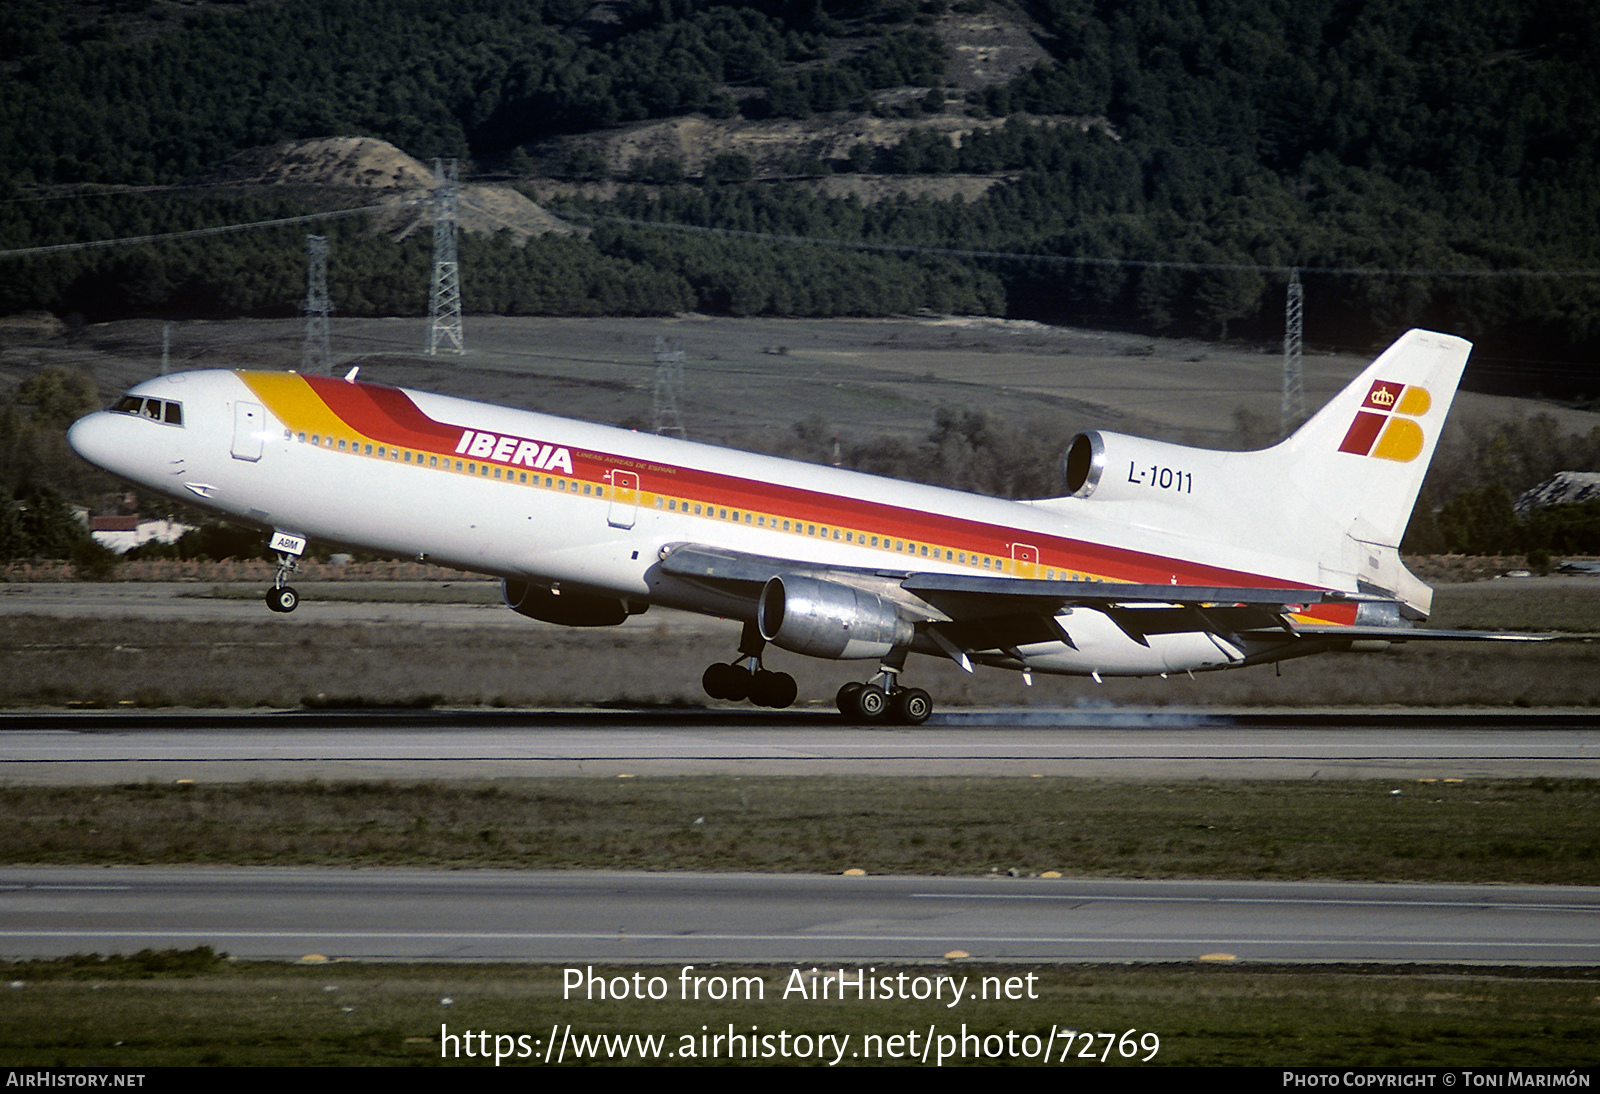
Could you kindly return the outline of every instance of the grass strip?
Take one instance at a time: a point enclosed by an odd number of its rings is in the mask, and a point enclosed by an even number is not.
[[[703,777],[498,780],[494,782],[168,784],[0,788],[0,860],[14,863],[329,865],[822,872],[859,868],[874,873],[961,875],[1009,871],[1087,876],[1300,879],[1561,884],[1600,884],[1600,782],[1588,780],[1134,782],[1061,778]]]
[[[730,657],[739,629],[728,622],[684,633],[681,619],[636,627],[576,630],[538,624],[507,612],[485,616],[510,626],[434,627],[412,623],[314,623],[311,612],[248,623],[0,614],[0,654],[11,671],[0,673],[0,707],[291,708],[303,705],[466,706],[533,708],[613,705],[706,705],[700,677],[710,660]],[[1093,680],[1037,675],[1031,688],[1015,673],[985,668],[969,675],[947,659],[919,658],[910,680],[933,694],[940,709],[968,706],[1217,706],[1222,707],[1433,706],[1586,708],[1600,706],[1600,678],[1593,644],[1450,643],[1398,646],[1384,653],[1332,654],[1239,670],[1155,678]],[[838,686],[865,674],[861,663],[824,661],[768,649],[767,665],[794,674],[804,708],[831,711]]]
[[[9,1006],[0,1009],[0,1056],[14,1066],[383,1065],[494,1067],[481,1051],[498,1033],[542,1056],[550,1036],[660,1035],[659,1064],[830,1063],[836,1053],[760,1057],[763,1042],[710,1042],[712,1034],[764,1034],[775,1051],[784,1032],[792,1053],[822,1034],[846,1038],[841,1065],[918,1062],[888,1053],[922,1045],[906,1035],[969,1036],[967,1063],[1036,1065],[1052,1029],[1159,1037],[1153,1059],[1108,1052],[1109,1065],[1590,1067],[1600,1061],[1600,1039],[1594,1038],[1593,1003],[1600,969],[1464,969],[1410,966],[1276,967],[1179,965],[994,967],[960,963],[875,969],[872,974],[1020,978],[1034,998],[944,1003],[783,997],[797,974],[815,989],[809,968],[700,966],[697,975],[759,980],[761,998],[727,1002],[683,1000],[677,966],[596,967],[597,976],[662,976],[668,994],[660,1001],[564,998],[564,970],[548,966],[327,964],[311,967],[226,960],[205,949],[108,959],[91,957],[4,964]],[[568,1039],[566,1064],[641,1064],[638,1040],[625,1053],[592,1040],[583,1060]],[[1090,1060],[1080,1032],[1066,1060],[1059,1033],[1050,1063],[1099,1068],[1104,1041],[1092,1040]],[[483,1032],[471,1058],[440,1035]],[[512,1056],[504,1064],[544,1062]]]

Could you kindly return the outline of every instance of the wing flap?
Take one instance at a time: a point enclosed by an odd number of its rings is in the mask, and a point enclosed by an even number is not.
[[[1070,639],[1052,617],[1029,613],[930,623],[928,629],[959,649],[965,651],[1003,650],[1019,646],[1066,641],[1071,646]]]

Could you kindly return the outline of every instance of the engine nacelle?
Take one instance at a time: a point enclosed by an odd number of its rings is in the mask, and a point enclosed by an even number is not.
[[[507,579],[502,582],[502,592],[505,603],[518,613],[541,621],[572,627],[616,626],[633,613],[630,603],[621,599],[546,587],[523,581]]]
[[[914,637],[913,623],[901,615],[893,602],[882,596],[841,583],[800,575],[781,575],[768,580],[758,602],[757,625],[763,638],[786,650],[812,656],[834,659],[861,659],[883,657],[893,648],[909,645]]]
[[[1215,491],[1224,462],[1236,453],[1194,448],[1105,431],[1089,431],[1075,436],[1063,459],[1065,489],[1071,496],[1082,498],[1188,502],[1207,489]]]

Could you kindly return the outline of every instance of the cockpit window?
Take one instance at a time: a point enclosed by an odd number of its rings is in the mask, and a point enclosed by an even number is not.
[[[183,423],[181,402],[142,397],[130,394],[121,397],[111,408],[113,412],[130,414],[181,427]]]

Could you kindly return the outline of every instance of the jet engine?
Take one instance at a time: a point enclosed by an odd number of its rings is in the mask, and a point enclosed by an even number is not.
[[[914,635],[913,623],[902,616],[893,602],[883,596],[838,582],[801,575],[781,575],[770,579],[764,586],[758,604],[757,621],[762,638],[792,652],[832,659],[861,659],[883,657],[893,648],[909,645]]]
[[[518,613],[541,621],[572,627],[614,626],[623,622],[632,613],[628,602],[619,598],[600,596],[538,585],[526,581],[507,579],[501,583],[504,602]]]
[[[1075,436],[1062,461],[1067,494],[1079,498],[1135,499],[1153,501],[1188,502],[1215,478],[1229,456],[1237,454],[1171,444],[1105,431],[1089,431]]]

